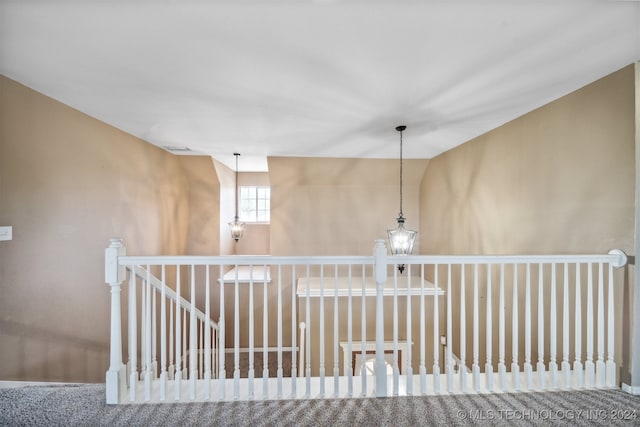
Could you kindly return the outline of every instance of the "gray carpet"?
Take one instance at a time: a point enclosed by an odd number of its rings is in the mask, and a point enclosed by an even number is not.
[[[104,384],[61,386],[32,386],[20,388],[0,388],[0,426],[122,426],[225,425],[277,426],[281,425],[302,426],[331,425],[344,426],[359,425],[372,426],[449,425],[453,426],[484,425],[640,425],[640,397],[627,394],[617,390],[557,392],[386,398],[382,399],[344,399],[253,402],[151,404],[106,406]]]

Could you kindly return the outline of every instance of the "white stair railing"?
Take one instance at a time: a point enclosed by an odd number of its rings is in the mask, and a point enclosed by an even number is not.
[[[147,269],[140,266],[134,266],[133,271],[138,278],[142,280],[147,280],[156,291],[160,292],[163,297],[175,303],[179,300],[180,309],[190,311],[191,309],[191,302],[182,297],[178,298],[176,292],[168,286],[162,284],[166,283],[165,278],[159,279],[153,275],[147,276]],[[218,330],[218,324],[207,315],[207,313],[195,308],[194,312],[195,318],[202,322],[208,322],[212,329]],[[210,295],[210,288],[207,288],[207,291]],[[162,274],[165,275],[165,269],[163,269]],[[211,280],[207,276],[206,281]],[[132,269],[127,268],[127,272]],[[210,307],[206,310],[210,311]]]
[[[138,388],[130,386],[140,380],[144,381],[143,395],[145,401],[151,401],[154,380],[159,380],[158,391],[159,400],[167,400],[168,380],[182,379],[186,375],[189,379],[189,396],[195,400],[195,388],[197,379],[216,377],[218,373],[215,369],[218,350],[217,343],[218,326],[211,318],[209,299],[205,299],[206,313],[196,308],[195,275],[192,268],[189,275],[190,301],[181,296],[180,275],[180,266],[176,271],[176,292],[168,286],[166,275],[166,265],[160,265],[161,279],[151,274],[152,265],[147,264],[143,267],[139,265],[126,266],[129,276],[129,310],[128,335],[129,359],[127,364],[129,391],[129,401],[137,401]],[[210,296],[210,281],[207,273],[205,284],[205,294]],[[176,388],[174,392],[175,401],[181,399],[182,389]],[[173,361],[173,348],[175,342],[176,365]],[[167,360],[167,340],[169,342],[170,356]],[[160,350],[160,362],[158,366],[157,355],[158,346]],[[174,338],[173,318],[175,313],[176,321]],[[160,300],[160,308],[156,307],[158,296]],[[167,304],[169,308],[169,323],[167,319]],[[138,308],[141,314],[138,323]],[[167,333],[167,323],[171,326]],[[140,304],[136,303],[140,296]]]
[[[389,256],[383,242],[378,241],[371,257],[316,257],[220,256],[140,257],[126,256],[120,241],[114,240],[106,252],[105,279],[111,286],[111,363],[107,376],[107,403],[310,398],[455,393],[474,393],[618,386],[614,333],[616,326],[613,303],[618,287],[615,269],[626,264],[626,256],[618,250],[605,255],[475,256]],[[128,374],[122,359],[120,288],[129,270],[127,325]],[[374,374],[366,373],[366,354],[375,349]],[[211,321],[213,307],[219,308],[219,323]],[[367,301],[375,299],[375,310],[367,310]],[[262,355],[262,369],[258,368],[256,355]],[[401,263],[406,267],[402,275],[396,269]],[[268,366],[270,354],[275,356],[271,370]]]

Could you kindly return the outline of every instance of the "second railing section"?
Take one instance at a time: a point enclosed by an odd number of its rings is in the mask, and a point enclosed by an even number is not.
[[[167,257],[125,256],[121,248],[116,267],[108,262],[106,267],[122,269],[111,276],[113,317],[116,311],[125,322],[120,329],[112,317],[112,364],[107,376],[107,403],[178,401],[325,398],[471,393],[602,387],[618,387],[617,368],[621,344],[615,340],[621,315],[614,308],[620,304],[620,269],[627,260],[619,250],[602,255],[528,256],[388,256],[382,242],[377,242],[374,256],[355,257],[193,256]],[[119,296],[122,284],[122,308],[114,302]],[[123,358],[118,361],[118,344]]]

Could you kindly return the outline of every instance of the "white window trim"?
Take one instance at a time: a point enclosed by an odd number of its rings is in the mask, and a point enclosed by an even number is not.
[[[269,188],[269,208],[270,206],[270,186],[266,185],[244,185],[239,188],[238,192],[239,192],[238,196],[240,203],[240,221],[244,222],[247,224],[270,224],[270,208],[269,211],[269,220],[265,221],[261,220],[253,220],[247,219],[242,216],[242,196],[241,198],[243,188],[251,188],[256,190],[256,204],[257,202],[257,189],[262,188]]]

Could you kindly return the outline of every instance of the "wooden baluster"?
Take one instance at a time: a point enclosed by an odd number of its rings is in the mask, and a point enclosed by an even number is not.
[[[569,322],[570,312],[569,314],[570,307],[569,298],[570,300],[569,289],[569,264],[565,262],[563,269],[563,357],[561,366],[563,381],[563,386],[568,389],[571,385],[571,369],[569,357],[570,347],[570,327]]]
[[[536,368],[538,372],[539,388],[543,390],[546,386],[545,380],[546,374],[546,368],[544,362],[544,305],[543,268],[543,264],[539,262],[538,271],[538,326],[537,330],[538,340],[538,360]]]
[[[398,285],[397,268],[394,268],[394,280],[393,309],[393,396],[398,396],[399,392],[399,379],[400,371],[399,373],[398,352]]]
[[[480,379],[479,356],[479,290],[478,265],[476,262],[474,265],[473,300],[473,360],[472,364],[473,386],[476,393],[480,392]]]
[[[151,383],[153,380],[153,374],[151,360],[151,279],[151,266],[147,265],[147,277],[144,288],[146,295],[144,299],[145,315],[143,322],[145,326],[144,331],[145,366],[144,387],[144,400],[147,402],[151,400]]]
[[[146,374],[146,331],[145,333],[146,323],[146,273],[140,277],[139,289],[139,293],[138,297],[140,302],[139,305],[139,318],[138,322],[139,328],[138,334],[139,340],[138,344],[139,354],[139,379],[143,384],[143,391],[144,389],[144,381]],[[145,269],[141,267],[142,273]]]
[[[597,359],[595,368],[596,370],[596,387],[605,387],[605,370],[606,368],[604,360],[604,343],[605,339],[604,332],[604,319],[605,315],[604,310],[604,275],[603,264],[601,261],[598,265],[598,280],[597,299],[598,297],[597,306]]]
[[[594,318],[593,295],[593,267],[592,263],[588,263],[587,294],[587,319],[586,350],[585,373],[585,384],[587,387],[591,387],[595,386],[595,366],[593,361],[594,343]]]
[[[333,361],[334,391],[334,396],[339,398],[339,326],[339,314],[338,295],[339,291],[338,284],[338,265],[334,264],[334,294],[333,305],[334,317],[333,321],[334,325],[333,356]]]
[[[519,332],[518,291],[518,264],[513,264],[514,271],[513,276],[512,308],[512,360],[511,371],[513,379],[513,390],[518,391],[520,388],[520,373],[518,352],[519,344]]]
[[[211,374],[212,380],[215,379],[217,380],[220,379],[219,358],[219,340],[220,338],[218,329],[212,327],[211,340],[211,352],[212,350],[211,359],[212,372]],[[211,387],[215,389],[215,383]],[[219,322],[218,325],[219,328]]]
[[[305,353],[306,347],[305,343],[307,335],[306,332],[306,326],[305,322],[300,322],[299,326],[300,332],[300,351],[299,355],[300,375],[301,378],[307,375],[302,373],[307,371],[304,367],[306,359]]]
[[[167,377],[167,351],[166,310],[166,266],[163,264],[161,268],[161,281],[162,287],[161,291],[160,314],[160,349],[161,353],[160,358],[160,400],[164,401],[166,399]]]
[[[366,326],[367,322],[366,315],[366,272],[364,264],[362,267],[362,281],[361,286],[362,290],[361,305],[361,349],[362,361],[360,374],[361,376],[361,393],[362,397],[366,397],[367,385],[366,354],[366,343],[367,339]]]
[[[447,390],[449,394],[453,393],[454,383],[454,366],[452,354],[452,346],[453,344],[452,337],[452,273],[451,264],[447,264],[447,308],[446,312],[447,320],[447,325],[446,329],[447,337],[446,346],[447,352],[446,359],[447,369],[446,367],[447,377]]]
[[[198,339],[199,343],[198,352],[199,359],[198,364],[198,373],[197,378],[202,379],[204,378],[203,373],[204,375],[204,357],[205,351],[204,346],[205,348],[204,337],[205,333],[204,332],[205,324],[206,323],[199,319],[197,320],[198,330]]]
[[[530,265],[528,262],[526,266],[525,301],[525,357],[524,368],[526,383],[526,390],[531,390],[533,378],[532,372],[531,355],[531,301]]]
[[[147,328],[146,319],[146,287],[147,289],[146,279],[143,278],[141,281],[140,298],[140,341],[139,345],[140,353],[140,380],[144,381],[147,373],[146,370],[146,326]]]
[[[146,302],[147,292],[147,283],[145,278],[141,278],[140,287],[140,349],[140,373],[139,377],[140,381],[144,381],[144,379],[147,373],[146,364],[147,359],[145,351],[146,349],[146,340],[147,336],[145,333],[146,322],[147,316],[147,306]]]
[[[240,309],[239,305],[240,303],[239,288],[238,275],[238,264],[235,265],[234,296],[234,398],[235,400],[239,399],[239,389],[240,373],[239,358],[240,336]]]
[[[128,324],[129,328],[128,332],[129,342],[129,370],[130,374],[129,383],[130,401],[133,402],[136,400],[136,388],[138,379],[137,364],[137,359],[138,355],[137,348],[137,305],[136,298],[137,294],[135,266],[132,266],[129,278],[129,304],[128,302],[129,322]]]
[[[440,394],[440,359],[439,361],[440,350],[439,303],[438,289],[439,277],[438,264],[434,264],[434,271],[433,295],[434,303],[434,323],[433,350],[434,360],[433,369],[434,391],[436,394]],[[426,393],[426,370],[424,358],[425,346],[424,318],[425,318],[424,308],[424,263],[421,266],[421,351],[421,385],[424,384],[421,390],[422,395]]]
[[[205,269],[205,311],[204,340],[204,359],[205,363],[204,368],[204,377],[205,383],[204,396],[205,400],[209,400],[211,396],[210,393],[212,373],[211,360],[212,360],[211,349],[212,345],[211,340],[211,328],[210,287],[210,266],[206,264]]]
[[[406,392],[409,397],[414,393],[412,387],[413,383],[412,356],[412,312],[411,299],[412,295],[411,290],[411,264],[407,264],[407,301],[406,324],[406,338],[407,342],[406,347],[406,356],[402,356],[406,363],[405,372],[406,370]]]
[[[607,351],[606,374],[606,386],[612,388],[617,388],[617,378],[616,373],[617,369],[614,356],[615,323],[614,302],[614,284],[613,265],[609,264],[608,285],[608,300],[607,327],[608,331],[607,336],[607,344],[608,346]]]
[[[268,329],[269,331],[268,314],[268,294],[266,272],[266,264],[263,267],[263,357],[263,399],[267,399],[269,393],[268,389],[269,375],[268,358],[269,340]]]
[[[220,379],[220,367],[218,363],[219,359],[218,353],[220,348],[220,336],[217,329],[213,329],[212,334],[211,362],[213,372],[211,372],[211,377],[216,379]],[[218,329],[220,326],[220,322],[218,322]]]
[[[551,373],[552,381],[552,388],[557,389],[558,387],[558,375],[557,352],[557,291],[556,274],[557,266],[553,262],[551,266],[552,270],[551,282],[550,319],[550,356],[549,369]]]
[[[175,350],[176,358],[174,384],[174,400],[179,401],[181,398],[182,362],[182,356],[181,341],[182,335],[181,314],[182,312],[180,304],[181,296],[181,270],[180,265],[176,265],[176,292],[175,311],[176,315],[175,324]]]
[[[319,321],[320,330],[319,339],[319,365],[320,387],[320,397],[325,397],[325,323],[324,290],[324,265],[320,265],[320,298]]]
[[[307,263],[306,274],[306,318],[303,327],[306,325],[305,332],[305,341],[306,339],[305,348],[306,355],[305,362],[306,393],[306,397],[310,397],[311,393],[311,383],[310,342],[311,319],[310,314],[311,309],[310,306],[310,267]]]
[[[291,290],[291,332],[292,348],[291,361],[291,391],[292,389],[291,398],[297,398],[297,378],[298,374],[297,369],[297,354],[296,350],[298,329],[297,331],[297,307],[296,302],[297,286],[295,265],[292,265],[291,270],[292,270],[291,277],[292,275]],[[279,276],[281,276],[280,269],[279,271]],[[302,368],[299,372],[302,373]]]
[[[576,386],[581,389],[584,385],[584,374],[582,360],[582,313],[581,290],[580,264],[576,262],[576,280],[575,303],[575,331],[574,335],[575,353],[575,358],[573,367],[573,371],[576,378]]]
[[[384,286],[387,281],[387,272],[388,268],[387,259],[387,250],[385,246],[384,241],[380,239],[376,241],[374,248],[374,258],[373,275],[375,279],[376,286],[375,333],[375,367],[374,371],[375,381],[375,386],[374,388],[376,397],[388,397],[387,364],[385,358],[385,333],[384,329],[385,321],[384,296]],[[392,268],[395,272],[395,267],[392,263]]]
[[[499,354],[498,369],[500,380],[500,386],[502,391],[506,391],[507,387],[506,380],[506,368],[505,345],[506,336],[505,335],[505,303],[505,266],[502,262],[500,265],[500,277],[499,300]]]
[[[353,265],[349,264],[348,269],[348,299],[347,322],[347,353],[350,357],[352,355],[353,327],[352,290],[352,266]],[[353,395],[353,369],[348,367],[345,363],[344,370],[346,371],[348,384],[347,397],[351,398]]]
[[[420,323],[419,321],[420,329],[420,364],[419,368],[420,376],[420,393],[424,395],[426,392],[426,360],[425,325],[426,320],[425,317],[425,294],[424,271],[424,264],[421,264],[421,271],[420,294]],[[434,338],[437,333],[437,327],[434,327]],[[437,277],[437,266],[434,266],[435,272],[435,277]],[[434,349],[434,356],[438,353]],[[434,371],[434,382],[435,380],[435,369]],[[433,280],[437,282],[437,278]],[[435,365],[435,359],[434,357],[434,367]]]
[[[278,263],[278,278],[277,301],[277,345],[278,349],[277,354],[277,395],[278,399],[282,399],[283,363],[283,356],[282,352],[283,340],[283,322],[282,313],[283,309],[282,302],[282,266]],[[292,348],[292,354],[295,359],[295,353]],[[292,293],[295,294],[294,288],[292,286]],[[265,294],[266,292],[266,285],[265,287]],[[294,344],[292,344],[293,349]],[[266,277],[266,270],[265,275]]]
[[[188,337],[187,330],[187,310],[186,308],[182,310],[182,343],[183,367],[182,378],[188,378],[188,363],[189,361],[187,357],[188,356],[187,337]]]
[[[465,273],[465,264],[461,264],[460,298],[460,358],[462,366],[459,367],[460,377],[460,386],[463,393],[467,392],[466,344],[466,318]]]
[[[219,265],[219,302],[218,343],[217,356],[218,354],[218,400],[224,400],[225,396],[225,384],[227,376],[226,371],[226,327],[225,304],[225,292],[224,271],[224,265]]]
[[[189,383],[190,399],[195,401],[196,391],[197,367],[197,336],[196,338],[197,331],[196,316],[195,293],[195,267],[192,263],[190,270],[190,311],[189,334]]]
[[[157,311],[156,298],[157,290],[150,285],[151,291],[151,299],[152,304],[151,307],[152,311],[151,320],[151,343],[152,359],[151,363],[152,377],[154,380],[158,378],[157,346]]]
[[[492,305],[492,265],[487,263],[487,271],[486,312],[486,362],[485,367],[486,385],[487,391],[493,391],[493,375],[494,371],[492,362],[493,332],[492,316],[493,312]]]
[[[248,378],[248,399],[252,400],[254,397],[255,361],[254,347],[255,345],[255,323],[254,292],[253,269],[253,265],[249,265],[249,270],[249,323],[249,355]]]
[[[175,379],[174,349],[174,312],[175,304],[170,302],[169,305],[169,342],[168,346],[169,352],[169,357],[168,378]]]

